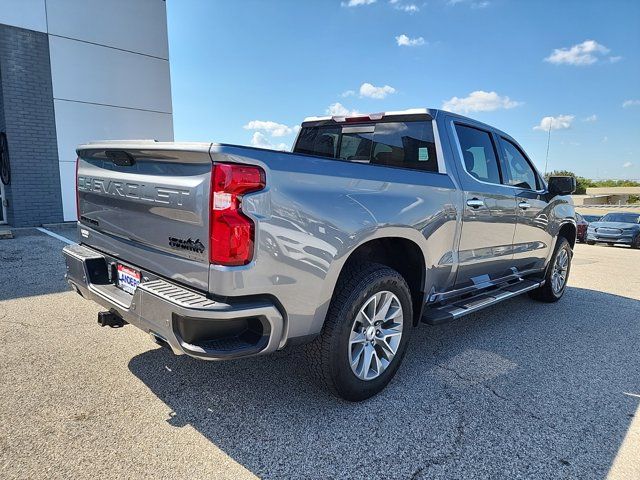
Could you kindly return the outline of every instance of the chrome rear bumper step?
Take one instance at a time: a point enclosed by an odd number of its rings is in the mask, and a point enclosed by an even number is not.
[[[525,280],[521,280],[515,283],[511,283],[501,287],[488,291],[482,291],[473,296],[440,306],[434,306],[426,308],[421,321],[428,324],[435,325],[454,320],[500,302],[537,288],[544,283],[540,281]]]

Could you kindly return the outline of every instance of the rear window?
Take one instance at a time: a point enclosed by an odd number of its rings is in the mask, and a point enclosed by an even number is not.
[[[438,172],[434,135],[431,122],[424,121],[382,122],[366,124],[330,125],[302,127],[293,152],[321,156],[355,162],[403,168],[408,168],[432,172]]]

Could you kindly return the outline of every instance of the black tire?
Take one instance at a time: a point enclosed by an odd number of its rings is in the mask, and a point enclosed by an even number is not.
[[[608,242],[607,245],[610,246],[614,246],[615,244],[611,242]]]
[[[588,239],[586,243],[589,245],[594,245],[597,243],[594,241],[590,241]]]
[[[341,274],[321,333],[316,339],[306,346],[307,362],[316,379],[334,395],[349,401],[362,401],[380,392],[390,382],[400,365],[407,348],[413,328],[413,311],[410,291],[404,278],[396,271],[384,265],[369,262],[350,266]],[[368,380],[361,380],[352,369],[350,363],[350,338],[356,317],[361,309],[372,296],[380,292],[390,292],[395,295],[402,309],[402,333],[395,355],[385,369],[375,378]]]
[[[564,294],[568,282],[573,254],[570,244],[564,237],[559,237],[552,257],[545,273],[545,283],[540,287],[530,292],[531,298],[541,301],[550,303],[558,301]],[[557,258],[563,250],[567,252],[568,256],[568,263],[566,271],[566,278],[562,287],[559,291],[555,292],[552,283],[552,277]]]
[[[638,234],[633,242],[632,241],[631,248],[634,249],[640,249],[640,234]]]

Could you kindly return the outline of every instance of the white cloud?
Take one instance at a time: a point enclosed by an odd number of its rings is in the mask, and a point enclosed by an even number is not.
[[[414,4],[397,4],[397,2],[392,2],[396,4],[395,9],[408,13],[412,14],[417,12],[420,10],[418,6]]]
[[[360,88],[359,92],[361,97],[365,97],[377,99],[384,99],[387,95],[395,93],[396,89],[388,85],[377,87],[369,83],[363,83]]]
[[[443,102],[442,109],[458,113],[466,113],[484,111],[492,111],[500,109],[510,109],[522,105],[522,102],[512,100],[507,96],[500,96],[495,92],[475,91],[470,93],[467,97],[454,97]]]
[[[620,56],[610,56],[609,59],[610,63],[616,63],[620,61],[624,57]]]
[[[283,143],[276,144],[272,144],[266,136],[258,131],[253,134],[251,141],[251,146],[259,148],[267,149],[280,150],[284,151],[289,150],[289,146]]]
[[[475,9],[484,8],[488,7],[490,5],[490,1],[486,0],[481,0],[477,1],[471,0],[448,0],[447,3],[451,6],[455,6],[459,4],[466,4]]]
[[[338,102],[337,102],[330,105],[326,110],[327,115],[342,117],[347,116],[359,115],[359,112],[355,110],[350,110]]]
[[[273,137],[280,137],[288,135],[293,132],[293,128],[286,125],[278,123],[271,121],[252,120],[242,128],[249,130],[254,130],[263,131],[269,133]]]
[[[629,161],[627,162],[626,162],[621,166],[624,168],[628,168],[633,166],[633,163]]]
[[[406,46],[410,47],[417,46],[425,45],[425,41],[423,37],[410,38],[406,34],[402,34],[395,37],[398,46]]]
[[[378,0],[347,0],[349,1],[344,2],[346,1],[341,2],[341,6],[344,7],[352,7],[368,5],[375,3]]]
[[[340,95],[344,98],[353,96],[357,93],[353,90],[347,90]]]
[[[593,114],[584,118],[583,119],[584,122],[587,122],[592,123],[597,121],[597,115],[595,114]]]
[[[544,117],[537,126],[533,127],[534,130],[549,131],[549,129],[553,130],[570,129],[575,117],[574,115],[559,115],[555,117],[551,116]]]
[[[626,100],[622,103],[622,107],[625,108],[629,108],[637,106],[640,106],[640,100],[634,99],[628,99],[630,100]]]
[[[554,49],[552,53],[543,60],[554,64],[566,64],[580,66],[590,65],[595,63],[604,58],[608,58],[609,60],[614,62],[621,59],[617,57],[607,57],[610,51],[609,49],[593,40],[587,40],[579,44],[574,45],[568,48],[562,48]]]

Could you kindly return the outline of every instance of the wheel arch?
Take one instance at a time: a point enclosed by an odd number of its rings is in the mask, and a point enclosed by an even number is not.
[[[558,233],[558,237],[562,237],[566,239],[569,243],[572,249],[575,247],[576,240],[577,236],[577,226],[572,222],[563,222],[560,226]]]
[[[350,265],[360,262],[368,261],[383,264],[399,272],[408,284],[412,299],[414,314],[414,323],[418,323],[424,303],[424,289],[426,282],[426,255],[419,243],[424,237],[417,231],[412,229],[406,234],[384,234],[380,232],[375,236],[363,240],[350,250],[348,254],[343,257],[339,265],[334,265],[335,269],[327,298],[333,299],[340,276]],[[316,313],[316,319],[321,318],[322,325],[331,300]]]

